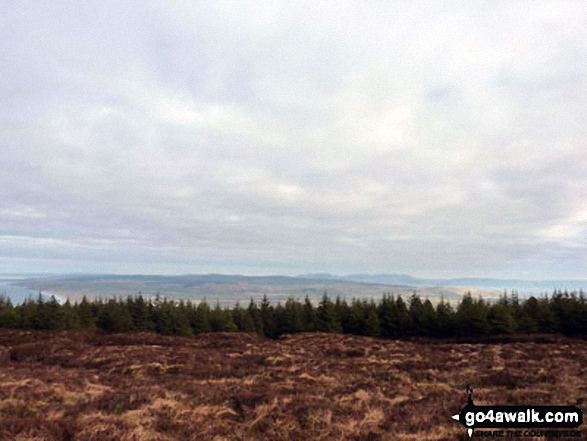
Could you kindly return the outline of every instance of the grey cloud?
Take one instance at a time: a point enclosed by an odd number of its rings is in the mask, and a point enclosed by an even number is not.
[[[517,2],[460,2],[429,8],[420,3],[367,4],[358,8],[353,2],[186,2],[62,2],[58,4],[8,1],[0,5],[0,98],[0,264],[11,269],[158,272],[300,272],[320,270],[335,272],[411,272],[418,275],[529,275],[536,278],[584,276],[587,217],[584,210],[587,194],[585,149],[587,54],[584,26],[587,10],[583,3]]]

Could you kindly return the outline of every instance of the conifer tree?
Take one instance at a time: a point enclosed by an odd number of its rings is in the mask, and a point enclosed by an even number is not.
[[[389,296],[388,294],[384,294],[378,306],[378,313],[380,321],[381,335],[385,337],[392,337],[398,335],[399,325],[399,313],[394,296]]]
[[[222,310],[222,328],[223,332],[236,332],[239,330],[233,319],[233,315],[231,310],[228,308],[226,308]]]
[[[198,304],[198,306],[192,309],[190,315],[190,325],[196,335],[197,334],[211,332],[212,330],[210,320],[210,309],[205,298]]]
[[[144,299],[141,293],[136,297],[129,296],[127,299],[127,307],[132,318],[134,329],[138,331],[151,331],[155,329],[155,324],[153,315],[148,303]]]
[[[80,303],[74,305],[74,309],[76,310],[81,328],[93,328],[96,323],[97,317],[95,314],[93,305],[97,302],[94,302],[93,304],[88,301],[85,295],[84,295]]]
[[[408,336],[414,334],[414,324],[412,318],[410,314],[407,306],[400,294],[397,298],[395,303],[397,312],[398,334],[402,336]]]
[[[377,313],[377,308],[374,302],[372,301],[365,307],[364,318],[364,335],[371,336],[379,336],[381,333],[381,328],[378,314]]]
[[[489,332],[489,323],[487,317],[488,309],[486,303],[481,299],[473,299],[470,292],[463,297],[457,309],[457,319],[458,331],[463,335],[482,335]]]
[[[262,331],[264,336],[271,337],[275,337],[277,330],[275,319],[274,308],[270,303],[266,294],[265,293],[262,300],[260,309],[260,313],[262,325]]]
[[[424,307],[422,301],[415,291],[410,298],[409,303],[409,313],[412,321],[413,329],[413,333],[418,334],[422,334],[421,322],[423,317],[423,313]]]
[[[302,323],[304,332],[315,332],[317,329],[317,318],[316,311],[312,303],[306,294],[302,311]]]
[[[247,312],[250,317],[253,324],[254,330],[257,334],[263,335],[263,322],[261,317],[261,313],[257,305],[251,297],[249,305],[247,309]]]
[[[19,326],[25,329],[35,329],[35,318],[37,311],[37,306],[36,302],[31,299],[33,298],[27,298],[24,302],[18,309],[19,321]]]
[[[9,298],[5,297],[4,295],[0,295],[0,328],[14,328],[19,326],[19,317],[17,311],[13,306]]]
[[[275,338],[283,334],[288,332],[285,314],[285,308],[279,301],[273,309],[273,315],[275,326],[271,337]]]
[[[235,306],[232,311],[232,319],[234,323],[239,331],[248,332],[255,332],[255,327],[252,319],[250,315],[247,310],[242,308],[238,300]]]
[[[283,320],[282,333],[295,333],[303,331],[302,308],[299,302],[296,301],[293,297],[289,297],[286,302],[283,313]]]
[[[68,298],[65,303],[61,306],[61,310],[62,324],[59,329],[68,330],[77,330],[81,328],[80,320],[76,310],[71,304]]]
[[[336,332],[341,332],[342,329],[339,318],[337,317],[336,312],[334,305],[325,292],[317,309],[317,330],[321,332],[325,332],[329,333]]]
[[[436,315],[438,335],[444,337],[452,336],[455,332],[456,328],[456,321],[455,312],[451,305],[443,298],[442,298],[440,302],[436,308]]]
[[[132,318],[125,305],[115,299],[112,299],[101,306],[97,321],[97,325],[100,330],[107,332],[111,332],[115,333],[132,331],[133,327]]]
[[[212,332],[224,332],[228,329],[225,328],[226,320],[224,312],[220,305],[219,301],[217,301],[214,307],[210,313],[210,324]]]
[[[254,331],[273,338],[285,333],[305,331],[342,332],[360,335],[380,335],[384,337],[403,337],[415,335],[447,337],[456,334],[471,336],[489,334],[544,332],[562,332],[568,335],[587,334],[587,300],[584,293],[556,291],[551,298],[530,298],[522,302],[514,292],[509,298],[506,292],[498,302],[490,304],[481,299],[473,299],[470,293],[464,296],[455,311],[443,298],[435,309],[429,299],[421,301],[417,295],[412,295],[408,305],[400,298],[385,294],[379,302],[353,299],[350,305],[338,296],[334,303],[325,293],[316,309],[306,295],[303,303],[291,297],[283,304],[271,305],[266,295],[259,308],[252,299],[247,309],[243,309],[238,302],[233,308],[221,308],[219,302],[211,311],[205,300],[196,306],[189,302],[175,302],[159,297],[153,302],[144,300],[142,296],[104,301],[100,299],[90,302],[85,298],[73,305],[68,301],[61,305],[54,297],[46,302],[40,294],[36,301],[29,298],[22,304],[15,306],[0,295],[0,327],[15,327],[53,331],[68,329],[91,328],[96,323],[99,329],[108,332],[144,331],[153,330],[161,334],[180,335],[213,331]]]
[[[498,303],[490,306],[489,308],[488,315],[488,321],[491,333],[496,334],[513,334],[516,329],[516,324],[512,313],[509,307],[503,303]]]
[[[428,336],[435,336],[438,331],[438,322],[435,310],[430,300],[426,299],[423,304],[422,313],[420,324],[421,334]]]
[[[555,315],[556,315],[559,327],[559,331],[566,335],[575,335],[586,331],[582,326],[582,318],[580,302],[575,293],[568,293],[566,290],[563,294],[560,291],[551,298],[551,308]]]

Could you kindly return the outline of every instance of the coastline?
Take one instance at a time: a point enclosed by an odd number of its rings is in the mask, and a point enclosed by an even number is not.
[[[49,301],[53,295],[59,304],[63,304],[66,302],[67,298],[57,293],[34,289],[29,286],[19,283],[25,280],[22,279],[14,278],[0,278],[0,295],[3,295],[10,300],[13,305],[24,303],[27,299],[31,298],[35,301],[40,291],[44,300]]]

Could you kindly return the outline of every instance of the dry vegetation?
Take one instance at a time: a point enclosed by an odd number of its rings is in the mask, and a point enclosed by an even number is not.
[[[205,334],[194,338],[166,337],[150,334],[104,335],[80,332],[48,333],[0,330],[0,439],[21,440],[313,440],[345,439],[360,440],[447,440],[464,439],[464,428],[449,418],[467,402],[464,387],[469,382],[475,389],[476,404],[575,404],[576,398],[587,397],[587,341],[554,337],[505,343],[468,343],[385,340],[332,334],[299,334],[270,341],[251,334]]]

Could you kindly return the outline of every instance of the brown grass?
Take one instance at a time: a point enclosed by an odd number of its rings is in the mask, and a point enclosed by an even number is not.
[[[587,398],[587,341],[555,337],[524,341],[471,343],[383,340],[339,335],[301,334],[270,341],[248,334],[209,334],[191,338],[166,337],[150,334],[105,335],[81,332],[53,334],[5,330],[0,332],[0,440],[287,440],[463,440],[464,428],[449,418],[466,403],[465,384],[474,386],[476,404],[574,404],[578,398]]]

